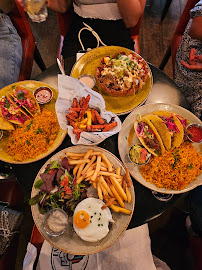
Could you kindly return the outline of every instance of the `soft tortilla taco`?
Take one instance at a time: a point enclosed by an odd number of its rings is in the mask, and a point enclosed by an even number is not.
[[[21,106],[30,114],[31,114],[33,117],[35,113],[40,113],[40,107],[36,99],[31,91],[23,86],[19,85],[21,86],[17,86],[12,90],[14,91],[8,92],[8,94],[12,101]]]
[[[11,101],[10,97],[7,95],[3,96],[5,97],[0,98],[0,116],[1,116],[8,121],[15,124],[19,125],[24,123],[24,122],[30,118],[21,108]]]
[[[154,126],[159,134],[166,149],[166,150],[170,150],[171,148],[171,136],[169,132],[169,130],[167,126],[161,118],[156,115],[151,115],[146,115],[145,116]]]
[[[167,127],[169,131],[171,138],[171,148],[179,147],[183,141],[184,133],[184,129],[180,121],[176,116],[174,113],[166,111],[157,111],[153,113],[160,117],[163,121]]]
[[[135,123],[134,124],[134,129],[137,135],[137,136],[144,147],[151,153],[156,156],[158,156],[164,153],[165,152],[165,148],[161,139],[156,129],[152,123],[145,117],[140,118],[142,119],[137,119]]]

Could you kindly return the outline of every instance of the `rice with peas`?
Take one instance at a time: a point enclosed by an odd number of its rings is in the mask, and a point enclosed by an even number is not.
[[[56,113],[48,110],[44,108],[40,114],[35,114],[34,117],[26,121],[23,125],[17,126],[16,130],[12,131],[7,141],[6,146],[6,151],[9,155],[13,156],[14,160],[21,161],[28,159],[32,159],[42,153],[46,152],[53,143],[58,134],[59,128],[59,124],[57,118]]]
[[[198,153],[190,142],[184,142],[180,147],[175,149],[171,151],[166,151],[163,155],[156,157],[152,157],[149,163],[141,167],[140,171],[145,179],[155,185],[159,188],[164,188],[168,189],[181,190],[183,189],[197,177],[202,171],[202,156]]]

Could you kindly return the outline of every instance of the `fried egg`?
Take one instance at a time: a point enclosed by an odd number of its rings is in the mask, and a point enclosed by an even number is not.
[[[103,210],[101,208],[104,204],[104,202],[98,199],[92,198],[86,198],[78,204],[74,212],[73,221],[73,226],[75,231],[80,238],[86,241],[91,242],[95,242],[100,240],[103,238],[108,234],[109,230],[109,222],[114,222],[110,211],[108,207]]]

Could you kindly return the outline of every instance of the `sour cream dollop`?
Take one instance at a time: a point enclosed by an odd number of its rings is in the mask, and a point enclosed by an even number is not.
[[[40,87],[36,89],[34,93],[35,98],[36,98],[38,103],[40,104],[44,104],[50,102],[50,101],[52,98],[53,94],[51,89],[47,87]]]

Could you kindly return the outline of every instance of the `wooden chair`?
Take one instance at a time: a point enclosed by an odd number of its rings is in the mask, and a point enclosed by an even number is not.
[[[163,70],[167,63],[170,57],[172,57],[173,74],[174,76],[174,71],[176,56],[177,51],[181,41],[183,34],[188,23],[190,18],[190,11],[195,5],[198,1],[199,0],[188,0],[186,4],[183,12],[171,40],[167,50],[159,67],[159,69]]]
[[[172,2],[172,0],[166,0],[165,5],[164,5],[162,13],[160,22],[162,23],[165,18],[166,15]]]
[[[58,57],[60,60],[63,43],[64,38],[68,32],[72,21],[72,15],[71,10],[67,10],[69,11],[65,13],[57,13],[57,17],[60,33],[60,43],[58,53]],[[131,36],[131,37],[135,43],[134,47],[134,51],[139,54],[140,54],[139,39],[139,35],[142,21],[143,17],[143,13],[136,26],[132,28],[130,28]]]
[[[35,224],[34,225],[32,231],[31,237],[30,239],[30,243],[34,245],[37,249],[37,251],[39,254],[43,243],[45,239],[44,238],[38,230]]]
[[[39,52],[35,42],[29,22],[27,18],[27,15],[24,10],[19,4],[18,2],[15,2],[15,6],[11,12],[9,14],[9,18],[10,16],[12,22],[18,33],[21,38],[22,44],[22,61],[20,73],[19,77],[19,81],[23,80],[30,79],[33,65],[33,60],[35,60],[40,69],[43,71],[47,68],[46,67]]]

